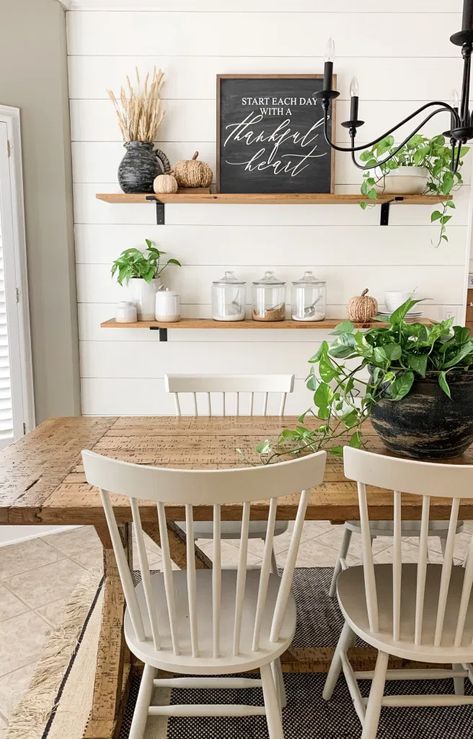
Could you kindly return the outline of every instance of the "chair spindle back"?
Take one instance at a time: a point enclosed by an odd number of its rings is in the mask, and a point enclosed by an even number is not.
[[[177,417],[182,415],[182,395],[190,394],[192,398],[192,415],[196,416],[231,415],[258,415],[267,416],[271,397],[275,395],[279,398],[278,409],[279,415],[284,415],[287,395],[293,391],[294,383],[294,375],[177,375],[166,374],[164,378],[166,392],[173,393]]]
[[[299,491],[298,509],[286,563],[276,596],[270,632],[270,641],[278,641],[288,601],[310,488],[318,485],[323,481],[326,453],[322,452],[287,462],[251,468],[220,470],[193,470],[167,469],[131,464],[101,456],[89,451],[82,451],[87,482],[99,487],[132,625],[138,640],[150,640],[156,650],[170,650],[176,655],[217,659],[223,656],[239,656],[241,649],[244,603],[248,572],[248,541],[252,504],[269,499],[267,533],[259,575],[256,608],[252,625],[251,650],[259,650],[270,579],[272,546],[279,497]],[[203,654],[200,636],[202,625],[197,606],[199,588],[202,584],[194,559],[194,506],[210,506],[213,513],[213,563],[210,588],[211,606],[209,612],[212,622],[211,654]],[[222,507],[229,503],[241,506],[241,543],[234,590],[234,602],[231,643],[222,643],[222,619],[229,616],[222,611],[222,562],[221,531]],[[166,504],[184,506],[186,524],[188,633],[178,633],[176,607],[178,597],[170,552],[166,516]],[[142,518],[143,510],[137,501],[148,501],[146,515],[149,522],[155,504],[162,554],[162,575],[166,600],[165,623],[160,623],[145,544]],[[113,508],[111,493],[129,497],[145,603],[140,605]]]
[[[395,458],[346,447],[344,451],[345,477],[357,481],[361,531],[366,605],[370,629],[373,633],[379,631],[380,625],[378,593],[371,542],[367,485],[393,491],[393,519],[394,525],[392,575],[392,636],[394,640],[407,639],[415,646],[427,645],[437,647],[445,646],[445,621],[449,591],[454,570],[454,547],[461,499],[473,498],[473,465],[460,465],[420,462]],[[403,569],[401,532],[403,504],[409,505],[413,495],[421,497],[422,501],[418,557],[416,571],[415,609],[412,634],[401,633],[401,623],[403,619],[402,586]],[[434,600],[434,625],[426,642],[426,590],[429,569],[428,556],[428,537],[432,498],[449,498],[449,524],[444,556]],[[458,569],[464,574],[458,606],[458,614],[452,646],[458,647],[463,646],[465,627],[473,628],[473,612],[468,613],[473,582],[473,536],[470,541],[466,567]],[[432,613],[432,599],[429,595],[429,617]],[[408,512],[405,519],[412,519],[412,512]]]

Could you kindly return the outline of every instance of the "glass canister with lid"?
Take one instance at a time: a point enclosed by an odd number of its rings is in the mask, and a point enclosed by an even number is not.
[[[325,319],[326,315],[326,282],[315,277],[312,271],[306,271],[300,279],[292,283],[292,316],[293,320],[302,321],[320,321]]]
[[[242,281],[231,271],[226,271],[221,279],[213,282],[212,287],[212,319],[219,321],[241,321],[245,319],[245,303],[246,283]]]
[[[285,320],[285,311],[286,283],[276,277],[272,271],[266,271],[262,278],[253,282],[254,295],[252,315],[253,319],[259,321],[280,321]]]

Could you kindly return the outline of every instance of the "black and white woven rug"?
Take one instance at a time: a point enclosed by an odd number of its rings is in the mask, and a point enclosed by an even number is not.
[[[327,703],[321,698],[326,675],[319,673],[285,675],[288,704],[284,712],[284,729],[286,739],[360,739],[361,725],[354,710],[343,676],[339,681],[331,701]],[[296,570],[294,588],[298,609],[298,625],[294,646],[301,647],[331,646],[335,645],[343,623],[336,601],[329,598],[327,593],[332,570],[327,568],[307,569]],[[378,735],[379,739],[473,739],[473,706],[442,708],[383,708]],[[167,739],[267,739],[268,735],[264,716],[230,718],[170,718],[167,727]],[[262,705],[262,695],[259,689],[232,691],[228,690],[202,691],[182,690],[171,692],[171,703],[225,703],[230,702]],[[388,682],[386,693],[453,693],[453,680]],[[133,680],[120,739],[127,739],[139,686],[139,677]],[[368,696],[370,682],[365,680],[361,690]],[[473,687],[468,682],[467,692],[473,695]]]

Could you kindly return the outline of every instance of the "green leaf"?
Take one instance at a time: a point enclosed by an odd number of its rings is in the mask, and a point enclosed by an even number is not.
[[[346,345],[340,344],[342,345],[335,345],[330,348],[330,356],[337,358],[347,358],[353,355],[354,351],[353,346]]]
[[[411,309],[411,308],[422,300],[415,300],[411,298],[406,301],[393,312],[389,318],[389,323],[392,325],[396,325],[402,322],[407,314]]]
[[[442,216],[442,212],[436,210],[431,213],[431,222],[433,222],[440,219]]]
[[[314,392],[316,391],[318,385],[318,381],[315,375],[314,374],[310,374],[308,378],[307,377],[306,387],[310,390]]]
[[[387,358],[392,362],[398,360],[402,355],[402,349],[400,345],[396,343],[386,344],[383,348]]]
[[[340,335],[346,333],[353,333],[355,329],[354,328],[354,324],[349,320],[344,320],[338,324],[335,328],[332,333],[334,335]]]
[[[337,376],[337,370],[332,363],[328,357],[323,357],[319,363],[319,372],[322,380],[326,383],[328,383]]]
[[[332,400],[333,396],[333,392],[329,385],[325,383],[320,383],[314,395],[314,402],[316,406],[320,409],[326,409],[329,404]]]
[[[323,356],[328,354],[329,346],[328,341],[324,340],[315,354],[309,359],[309,363],[316,363],[320,361],[320,360]]]
[[[412,354],[408,356],[408,363],[409,367],[420,375],[420,376],[425,377],[426,371],[427,371],[428,355],[416,355]]]
[[[384,364],[387,360],[387,356],[385,351],[383,347],[378,347],[377,345],[374,349],[374,359],[376,362]]]
[[[332,447],[329,447],[327,451],[332,455],[338,457],[342,457],[343,455],[343,446],[339,445],[336,445]]]
[[[451,399],[451,393],[449,385],[447,381],[446,372],[442,370],[439,374],[438,382],[440,387],[445,394]]]
[[[262,442],[259,443],[256,447],[256,451],[260,454],[266,454],[270,452],[272,448],[272,444],[271,444],[270,440],[267,439]]]
[[[473,353],[472,344],[468,343],[460,348],[451,359],[444,364],[444,368],[447,369],[459,364],[464,358]]]
[[[362,436],[360,431],[357,431],[350,437],[349,444],[350,447],[359,448],[361,448],[362,444]]]
[[[411,390],[415,377],[413,371],[407,371],[397,375],[396,379],[394,380],[389,389],[389,396],[391,400],[396,401],[400,400],[406,396]]]
[[[342,417],[342,420],[347,429],[351,428],[355,426],[359,423],[359,413],[357,410],[353,410],[348,413]]]

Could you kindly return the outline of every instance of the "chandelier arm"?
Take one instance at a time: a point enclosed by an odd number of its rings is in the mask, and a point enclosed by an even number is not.
[[[450,112],[455,118],[459,126],[459,118],[457,113],[450,104],[439,101],[433,101],[423,105],[411,114],[383,134],[372,141],[366,144],[361,145],[357,147],[341,147],[333,143],[330,138],[328,130],[328,106],[324,107],[324,138],[331,148],[337,151],[344,152],[353,152],[362,151],[373,146],[378,143],[387,136],[394,132],[425,110],[433,106],[440,106],[431,114],[405,139],[404,144],[434,115],[441,112]]]
[[[381,167],[401,150],[407,143],[425,124],[439,112],[444,112],[440,109],[433,111],[422,121],[419,124],[394,150],[384,159],[376,164],[376,167]],[[358,168],[364,170],[369,170],[374,169],[375,167],[361,164],[355,161],[355,152],[357,149],[354,148],[347,150],[352,152],[352,159]],[[371,145],[365,145],[364,149],[368,148]]]

